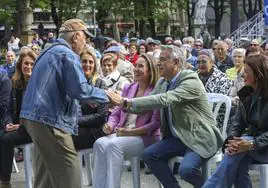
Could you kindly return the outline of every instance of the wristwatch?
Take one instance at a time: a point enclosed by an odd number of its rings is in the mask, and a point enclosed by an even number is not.
[[[251,140],[250,143],[250,151],[257,149],[256,148],[256,144],[254,140]]]
[[[129,98],[124,98],[123,107],[124,108],[127,110],[131,108],[131,100],[127,99]]]

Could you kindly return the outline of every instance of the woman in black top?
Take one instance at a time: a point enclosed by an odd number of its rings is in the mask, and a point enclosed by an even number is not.
[[[92,148],[95,141],[99,138],[105,135],[102,130],[102,127],[105,123],[108,116],[108,112],[107,107],[102,105],[98,106],[90,105],[82,102],[81,107],[81,113],[78,119],[78,136],[73,136],[74,145],[77,151],[78,150],[89,148]],[[100,88],[106,89],[105,82],[99,78],[98,71],[98,66],[96,57],[94,52],[88,49],[86,49],[80,56],[81,60],[82,68],[88,81],[88,83]]]
[[[20,53],[18,60],[16,64],[16,69],[15,73],[12,78],[12,100],[10,116],[12,117],[7,123],[1,132],[0,143],[0,178],[1,182],[0,185],[5,186],[3,185],[9,186],[12,169],[12,165],[14,154],[14,146],[20,145],[32,142],[30,137],[27,132],[24,126],[20,124],[19,120],[19,116],[24,92],[26,88],[29,79],[32,73],[33,64],[36,59],[37,55],[29,48],[23,48]]]
[[[223,146],[225,154],[223,159],[217,168],[217,170],[205,184],[202,188],[228,187],[232,187],[232,185],[237,188],[250,188],[252,187],[250,178],[248,173],[249,169],[249,165],[253,162],[264,163],[268,163],[268,84],[268,60],[266,56],[259,54],[250,56],[245,59],[244,76],[243,74],[245,86],[238,92],[239,104],[235,116],[231,122],[230,128],[228,131],[228,136]]]

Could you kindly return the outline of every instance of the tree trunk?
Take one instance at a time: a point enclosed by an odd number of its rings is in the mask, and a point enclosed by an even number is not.
[[[153,18],[152,17],[148,19],[150,25],[150,29],[151,35],[150,36],[154,38],[156,35],[155,26],[155,22]]]
[[[58,37],[60,25],[59,17],[57,12],[57,8],[55,4],[55,1],[53,0],[51,0],[51,13],[52,19],[56,27],[56,34]]]
[[[238,4],[238,0],[230,0],[231,2],[231,33],[235,31],[238,27],[239,15],[237,10]]]
[[[114,14],[115,13],[110,13],[110,17],[112,20],[112,28],[113,36],[115,40],[120,41],[120,36],[119,29],[117,25],[117,20]]]
[[[5,20],[4,26],[5,28],[3,42],[5,48],[7,49],[8,48],[7,44],[10,39],[12,31],[11,30],[11,26],[8,20]]]
[[[97,8],[96,15],[96,20],[98,24],[98,26],[101,30],[102,34],[104,34],[105,24],[106,23],[105,18],[109,17],[108,16],[108,14],[109,10],[106,10],[102,8],[105,6],[103,6],[97,2],[97,5],[96,10]]]
[[[140,36],[143,38],[147,37],[146,36],[146,23],[144,19],[141,19],[139,23],[140,23],[139,30],[140,28]]]
[[[134,20],[135,28],[135,33],[139,32],[139,20],[137,19]]]
[[[221,19],[222,19],[219,11],[215,11],[215,38],[218,38],[220,36],[221,32]]]
[[[185,6],[187,6],[186,10],[187,8],[187,13],[188,19],[187,17],[188,25],[188,36],[192,36],[192,18],[194,14],[195,10],[195,4],[197,3],[191,3],[191,1],[189,0],[187,0],[187,5]]]
[[[22,13],[22,8],[21,4],[19,0],[16,0],[16,4],[15,7],[16,5],[16,10],[18,10],[14,15],[14,19],[16,22],[14,26],[14,30],[17,35],[19,36],[21,34],[22,16],[21,17]]]

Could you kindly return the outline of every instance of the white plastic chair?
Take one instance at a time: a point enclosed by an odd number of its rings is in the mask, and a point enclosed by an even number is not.
[[[78,152],[78,156],[80,161],[81,175],[81,185],[92,185],[92,180],[93,174],[92,176],[93,168],[92,161],[93,149],[89,148],[91,149],[87,149],[79,150]],[[83,156],[84,158],[86,174],[87,175],[84,175],[83,166]],[[86,176],[87,178],[85,181],[84,177]]]
[[[86,185],[91,185],[92,181],[92,158],[92,149],[84,149],[86,150],[82,150],[78,151],[78,156],[80,160],[81,174],[82,175],[81,180],[83,186],[84,181]],[[33,168],[31,154],[31,150],[33,147],[34,146],[32,142],[31,144],[27,144],[22,146],[24,154],[24,166],[25,170],[26,186],[24,187],[28,188],[32,188],[33,187],[32,182],[34,176],[33,172]],[[82,167],[83,159],[82,161],[84,155],[85,160],[85,164],[87,181],[83,179],[83,171]]]
[[[222,94],[216,93],[208,93],[208,99],[212,107],[213,113],[214,118],[216,119],[220,108],[222,105],[223,104],[225,104],[225,112],[223,126],[221,132],[223,139],[226,139],[227,137],[227,133],[226,131],[229,119],[231,108],[231,99],[227,96]],[[204,172],[203,171],[204,180],[207,180],[208,178],[211,174],[211,164],[220,162],[222,160],[223,156],[222,150],[220,149],[216,154],[205,163],[205,167],[203,168]]]
[[[15,157],[13,157],[13,165],[15,169],[15,172],[18,173],[19,173],[19,169],[18,169]]]
[[[225,112],[224,120],[223,125],[221,132],[223,138],[224,140],[227,136],[227,135],[226,131],[229,118],[231,109],[231,99],[227,96],[222,94],[214,93],[208,93],[208,99],[212,109],[213,113],[213,117],[216,119],[217,116],[220,108],[222,104],[225,104],[226,109]],[[206,162],[202,168],[204,181],[205,179],[206,181],[211,174],[211,167],[210,167],[212,163],[216,163],[221,161],[223,156],[221,149],[215,154],[215,155]],[[182,161],[183,157],[175,157],[169,160],[169,165],[171,170],[176,162],[180,163]],[[163,187],[159,181],[159,187],[161,188]]]
[[[268,164],[253,164],[249,166],[250,171],[251,170],[258,171],[260,172],[260,188],[267,188],[268,186]]]
[[[24,166],[26,183],[26,188],[31,188],[33,187],[32,183],[33,179],[33,169],[32,160],[31,151],[34,145],[32,144],[34,143],[29,143],[31,144],[22,145],[23,151]]]
[[[131,160],[132,177],[133,187],[134,188],[139,188],[141,187],[140,182],[140,156],[132,156],[130,160]]]

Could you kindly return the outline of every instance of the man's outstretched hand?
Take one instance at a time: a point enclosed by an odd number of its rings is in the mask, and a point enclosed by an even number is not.
[[[108,96],[113,104],[120,106],[122,106],[124,102],[124,99],[119,93],[111,91],[105,90],[107,91],[105,91]]]

